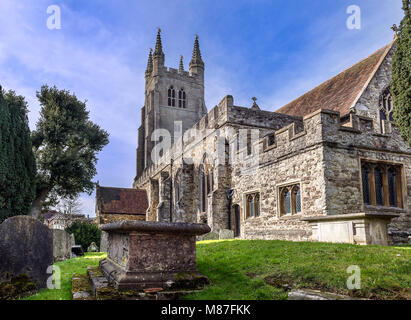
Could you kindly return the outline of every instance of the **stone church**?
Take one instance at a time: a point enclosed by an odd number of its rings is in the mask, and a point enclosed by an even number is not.
[[[392,55],[396,45],[394,41],[361,61],[274,112],[261,110],[254,97],[251,107],[237,105],[230,94],[208,112],[204,101],[204,62],[201,55],[198,37],[196,37],[188,72],[184,68],[182,57],[178,69],[166,67],[160,32],[158,31],[154,53],[150,51],[145,76],[145,101],[141,111],[141,125],[138,131],[137,165],[133,188],[146,191],[146,221],[206,222],[215,233],[227,229],[232,230],[235,236],[242,239],[273,239],[297,241],[313,241],[375,244],[408,243],[411,232],[411,149],[401,137],[393,122],[392,113],[393,103],[390,91]]]

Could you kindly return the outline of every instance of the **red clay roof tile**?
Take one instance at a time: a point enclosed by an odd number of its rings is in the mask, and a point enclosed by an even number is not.
[[[374,74],[375,70],[379,67],[379,63],[391,47],[391,43],[373,54],[311,90],[298,98],[277,110],[275,112],[288,114],[296,116],[305,116],[319,109],[327,109],[340,112],[341,116],[347,114],[369,80]]]

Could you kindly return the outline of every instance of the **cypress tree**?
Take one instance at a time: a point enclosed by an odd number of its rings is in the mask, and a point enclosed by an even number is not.
[[[404,17],[398,28],[393,26],[397,36],[396,45],[396,49],[393,57],[392,70],[392,83],[391,87],[394,103],[393,115],[395,122],[403,137],[411,147],[411,19],[410,0],[403,0]]]
[[[27,114],[27,104],[23,97],[17,95],[12,91],[6,92],[0,88],[0,223],[9,217],[16,215],[24,215],[28,213],[35,195],[35,184],[36,168],[34,155],[33,153]]]

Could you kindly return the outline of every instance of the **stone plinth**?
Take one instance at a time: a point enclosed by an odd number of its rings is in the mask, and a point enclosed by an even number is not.
[[[356,214],[348,214],[327,216],[309,217],[302,219],[303,221],[307,221],[310,225],[312,229],[312,241],[328,242],[335,243],[349,243],[365,245],[367,244],[384,245],[388,245],[389,241],[388,237],[387,226],[392,218],[398,217],[400,215],[393,213],[360,213]]]
[[[123,290],[142,290],[152,288],[160,288],[164,290],[181,289],[196,289],[202,287],[209,280],[198,272],[196,264],[196,236],[210,232],[209,226],[205,224],[177,223],[138,221],[123,221],[104,225],[100,228],[108,234],[108,257],[100,262],[101,269],[107,280],[117,288]]]

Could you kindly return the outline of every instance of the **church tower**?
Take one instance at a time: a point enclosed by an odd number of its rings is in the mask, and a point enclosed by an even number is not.
[[[189,71],[184,70],[183,56],[181,56],[178,69],[170,68],[165,67],[165,56],[162,45],[161,36],[161,30],[159,29],[157,35],[155,48],[154,52],[150,49],[145,76],[145,100],[144,105],[141,110],[141,125],[138,130],[137,167],[137,174],[136,178],[138,178],[144,170],[152,165],[151,152],[156,143],[151,140],[154,130],[159,129],[167,129],[171,136],[172,144],[174,141],[174,123],[181,120],[182,126],[182,133],[189,129],[203,117],[207,112],[204,97],[204,63],[202,59],[199,44],[198,36],[196,36],[191,60],[189,64]]]

